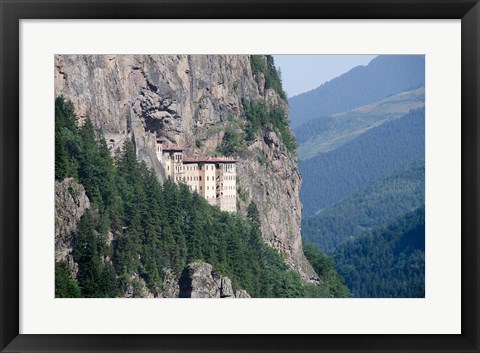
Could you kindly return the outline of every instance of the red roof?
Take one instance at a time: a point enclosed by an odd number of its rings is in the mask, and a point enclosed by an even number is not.
[[[184,149],[175,145],[162,145],[162,149],[166,151],[183,151]]]
[[[232,158],[222,157],[199,157],[195,158],[183,158],[183,163],[235,163],[239,161],[237,160]]]

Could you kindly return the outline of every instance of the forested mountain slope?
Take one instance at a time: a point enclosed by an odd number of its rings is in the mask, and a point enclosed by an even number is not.
[[[424,138],[425,130],[425,114],[423,109],[412,111],[403,117],[385,123],[378,127],[371,129],[357,138],[330,152],[320,154],[305,161],[300,162],[300,166],[303,182],[300,194],[303,205],[303,216],[308,217],[340,200],[353,194],[377,179],[392,172],[408,162],[424,158],[425,142]]]
[[[425,89],[422,87],[417,89],[400,93],[377,102],[354,109],[354,110],[312,120],[295,129],[295,135],[299,144],[298,149],[299,160],[311,158],[318,154],[331,151],[341,146],[373,128],[377,127],[386,122],[403,116],[411,110],[423,108],[425,103]]]
[[[323,210],[319,214],[302,220],[302,236],[305,241],[315,244],[318,248],[328,253],[334,252],[337,247],[350,240],[358,238],[368,231],[392,222],[398,217],[423,205],[425,201],[425,169],[424,160],[422,159],[407,164],[389,175],[381,178],[348,198],[342,200]]]
[[[289,99],[291,125],[296,128],[309,121],[317,118],[347,111],[385,98],[391,95],[404,91],[424,86],[425,82],[425,61],[424,56],[416,55],[383,55],[375,58],[366,66],[358,66],[338,77],[327,82],[315,89]]]
[[[425,210],[423,205],[417,209],[399,218],[390,224],[368,233],[361,237],[347,242],[336,250],[334,256],[337,269],[344,279],[354,297],[387,298],[391,297],[406,298],[413,297],[422,299],[425,295]]]

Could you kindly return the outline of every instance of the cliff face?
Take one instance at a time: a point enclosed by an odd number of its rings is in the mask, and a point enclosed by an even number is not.
[[[78,222],[87,209],[90,208],[90,201],[86,195],[84,187],[72,178],[67,178],[60,182],[56,180],[55,185],[55,261],[65,261],[74,277],[78,269],[78,267],[73,258],[72,254],[73,242],[73,232],[77,230],[77,226]]]
[[[151,132],[155,132],[167,142],[186,148],[185,155],[190,157],[210,155],[222,145],[226,131],[243,131],[246,125],[245,114],[242,105],[242,98],[253,100],[263,100],[269,108],[279,106],[288,111],[286,103],[274,90],[266,88],[263,77],[255,78],[250,65],[250,56],[244,55],[56,55],[55,60],[55,96],[62,95],[74,104],[78,116],[90,118],[97,128],[101,128],[107,140],[111,140],[117,149],[127,137],[134,142],[138,158],[154,169],[161,180],[165,179],[165,172],[155,156],[155,137]],[[308,281],[315,279],[315,274],[303,254],[300,232],[301,205],[299,199],[299,192],[301,181],[296,159],[287,149],[275,129],[267,127],[263,128],[251,143],[242,142],[242,147],[234,155],[240,160],[237,170],[239,192],[242,196],[237,198],[238,208],[244,213],[252,199],[256,204],[260,214],[262,231],[265,242],[279,251],[289,265]]]

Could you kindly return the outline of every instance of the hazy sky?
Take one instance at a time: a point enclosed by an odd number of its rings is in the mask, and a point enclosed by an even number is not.
[[[367,65],[376,55],[274,55],[275,65],[281,69],[282,75],[283,87],[289,98],[302,93],[311,90],[332,79],[348,71],[352,68],[359,65]]]

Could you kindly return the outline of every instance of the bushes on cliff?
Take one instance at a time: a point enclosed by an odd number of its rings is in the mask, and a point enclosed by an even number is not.
[[[283,90],[281,78],[281,73],[276,69],[273,56],[269,55],[250,55],[250,62],[252,71],[258,84],[260,84],[259,77],[259,73],[263,73],[265,80],[265,88],[270,88],[276,91],[281,98],[286,99],[286,95]]]
[[[306,243],[308,244],[304,244],[304,251],[305,255],[320,278],[324,286],[333,297],[349,297],[350,295],[349,291],[345,284],[343,279],[335,269],[333,259],[320,252],[314,245]]]
[[[227,129],[224,134],[222,142],[220,146],[220,151],[223,155],[230,156],[241,151],[243,148],[243,139],[244,137],[242,133],[233,129]]]
[[[247,123],[245,130],[245,139],[248,141],[253,141],[256,137],[263,127],[270,125],[280,134],[283,142],[289,151],[293,153],[296,153],[297,144],[294,136],[289,126],[288,116],[281,107],[276,107],[269,111],[266,106],[265,102],[262,100],[257,100],[255,101],[242,99],[242,105],[245,112]]]

